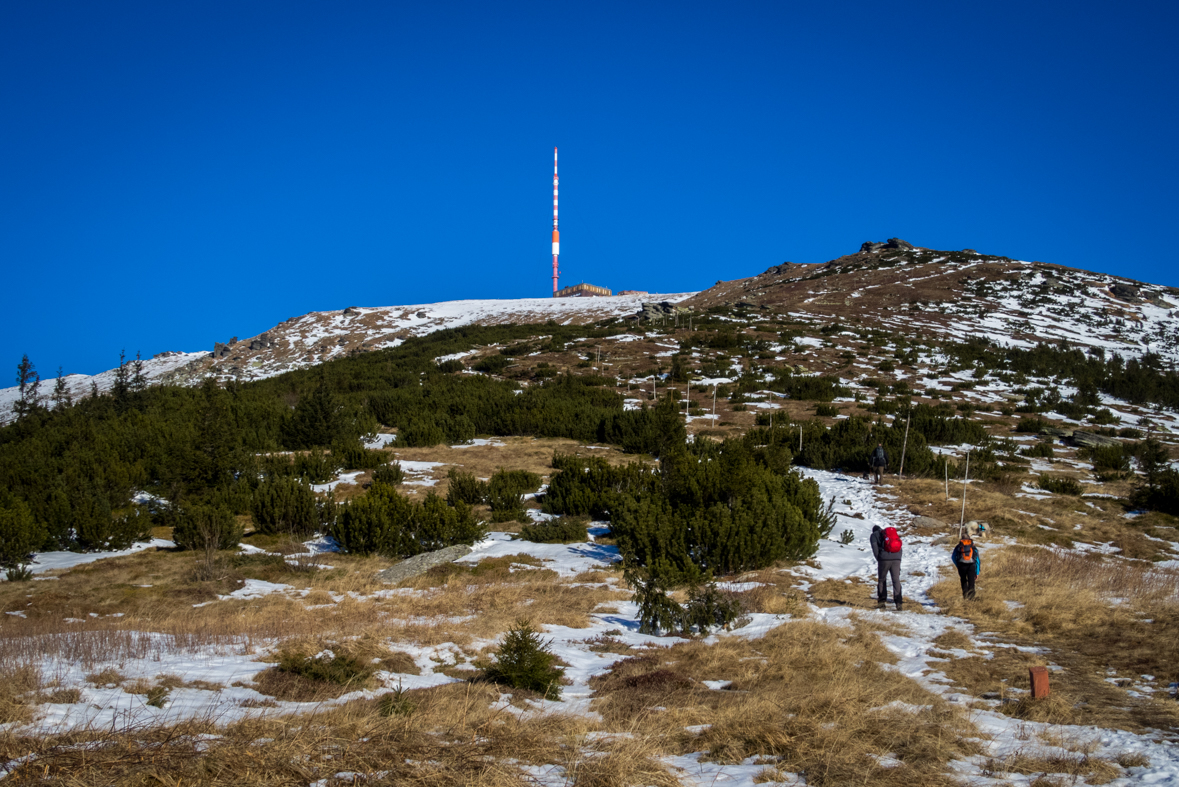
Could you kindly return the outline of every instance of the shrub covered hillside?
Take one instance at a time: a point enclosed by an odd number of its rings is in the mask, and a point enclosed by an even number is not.
[[[553,514],[608,516],[627,568],[644,570],[670,585],[699,582],[707,577],[760,568],[782,559],[802,560],[814,554],[819,540],[830,532],[834,519],[822,508],[818,485],[792,470],[790,450],[780,447],[757,447],[748,439],[730,439],[722,443],[700,438],[675,451],[665,452],[658,467],[637,463],[615,468],[602,460],[555,456],[552,465],[562,471],[552,479],[544,507]]]
[[[433,358],[491,344],[515,344],[544,330],[544,344],[561,347],[568,337],[609,333],[583,327],[496,326],[462,328],[413,339],[396,348],[332,361],[314,369],[293,371],[276,378],[244,384],[207,381],[200,387],[128,387],[53,408],[31,406],[15,424],[0,428],[0,486],[6,518],[19,521],[34,549],[99,550],[121,548],[144,536],[150,524],[180,526],[189,509],[211,508],[231,514],[254,514],[261,529],[306,533],[327,524],[334,511],[316,510],[304,485],[329,481],[340,469],[379,469],[388,455],[362,448],[361,437],[383,425],[399,429],[401,445],[420,446],[467,441],[476,435],[523,435],[609,441],[635,452],[657,454],[685,439],[684,427],[672,403],[625,412],[621,396],[603,385],[607,378],[556,376],[523,390],[519,383],[483,375],[458,374],[454,363],[440,367]],[[140,491],[158,498],[149,511],[131,500]]]

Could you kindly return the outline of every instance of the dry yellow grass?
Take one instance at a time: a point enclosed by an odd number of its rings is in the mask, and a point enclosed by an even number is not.
[[[1173,700],[1133,697],[1107,681],[1109,668],[1124,678],[1150,674],[1163,686],[1179,678],[1179,574],[1141,563],[1032,548],[1013,547],[992,553],[985,562],[976,602],[962,602],[956,575],[934,586],[931,594],[948,614],[963,617],[985,632],[995,632],[1011,644],[1049,649],[1045,655],[1028,654],[1009,647],[986,646],[993,656],[950,660],[943,665],[947,674],[975,694],[1027,687],[1027,667],[1052,661],[1064,669],[1051,675],[1053,702],[1040,704],[1024,703],[1003,708],[1014,715],[1035,720],[1092,724],[1133,730],[1179,726],[1179,711]]]

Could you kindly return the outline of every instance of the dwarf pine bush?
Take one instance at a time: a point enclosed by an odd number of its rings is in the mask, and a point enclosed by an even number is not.
[[[518,539],[535,543],[564,543],[585,542],[587,538],[587,526],[584,521],[565,517],[554,520],[524,525],[518,535]]]
[[[431,491],[421,503],[410,500],[390,486],[375,483],[366,495],[342,506],[330,532],[340,544],[343,551],[360,554],[379,554],[391,557],[407,557],[461,543],[471,545],[485,534],[485,528],[475,518],[469,506],[461,502],[452,507]]]
[[[405,477],[404,472],[399,462],[395,461],[382,465],[372,472],[372,482],[375,484],[383,484],[391,486],[395,486],[401,483]]]
[[[496,653],[496,661],[485,672],[485,679],[496,683],[543,694],[547,699],[559,700],[564,669],[556,663],[557,659],[549,650],[551,643],[544,642],[528,621],[518,621],[507,633]]]
[[[308,485],[295,478],[272,478],[262,482],[253,493],[252,516],[258,529],[266,534],[287,533],[296,536],[309,536],[315,532],[319,524],[315,495]]]
[[[1074,478],[1066,476],[1041,476],[1038,483],[1039,487],[1044,490],[1049,492],[1074,496],[1080,496],[1083,491],[1081,484]]]

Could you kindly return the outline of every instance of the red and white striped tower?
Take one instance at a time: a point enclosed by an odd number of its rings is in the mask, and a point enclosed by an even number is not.
[[[552,271],[553,291],[553,297],[557,297],[558,287],[558,267],[559,245],[558,218],[558,185],[557,162],[557,149],[555,146],[554,151],[553,205],[553,221],[552,244],[553,267]]]

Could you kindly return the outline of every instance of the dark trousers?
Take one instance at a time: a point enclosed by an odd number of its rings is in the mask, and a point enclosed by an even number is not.
[[[974,599],[976,591],[976,568],[973,562],[956,564],[960,579],[964,599]]]
[[[881,483],[884,470],[884,466],[873,466],[872,471],[874,477],[874,481],[877,485]]]
[[[877,599],[883,603],[887,597],[887,579],[891,576],[894,602],[901,603],[902,597],[900,579],[900,560],[880,560],[878,564],[878,578]]]

